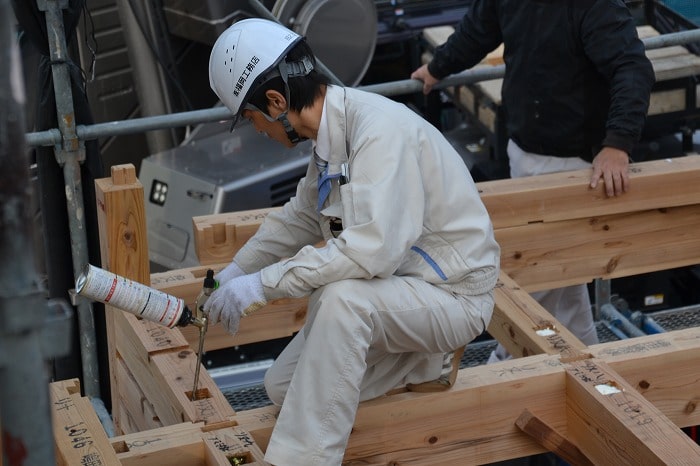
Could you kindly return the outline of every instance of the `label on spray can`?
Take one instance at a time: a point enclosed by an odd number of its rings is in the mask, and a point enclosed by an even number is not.
[[[177,324],[185,308],[184,300],[97,267],[87,264],[76,282],[76,290],[77,294],[139,316],[147,320],[172,328]]]

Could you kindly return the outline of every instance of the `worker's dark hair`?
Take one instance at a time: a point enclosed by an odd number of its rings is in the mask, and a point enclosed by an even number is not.
[[[330,79],[325,75],[317,71],[316,66],[316,60],[310,47],[303,38],[287,53],[286,60],[288,62],[300,61],[305,57],[309,57],[315,67],[307,76],[293,77],[288,79],[289,92],[289,103],[290,109],[299,112],[304,108],[312,106],[316,98],[320,96],[324,85],[330,84]],[[267,100],[265,96],[265,92],[270,89],[275,90],[285,95],[284,84],[281,77],[277,76],[261,85],[253,94],[248,101],[263,111],[267,111]]]

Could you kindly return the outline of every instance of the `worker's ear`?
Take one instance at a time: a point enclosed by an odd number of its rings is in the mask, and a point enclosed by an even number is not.
[[[272,89],[268,89],[265,93],[267,99],[268,109],[271,116],[275,117],[279,114],[287,110],[287,102],[285,96],[279,92]]]

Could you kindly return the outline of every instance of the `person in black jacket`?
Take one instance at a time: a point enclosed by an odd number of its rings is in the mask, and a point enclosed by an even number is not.
[[[602,178],[607,196],[619,196],[629,189],[629,156],[643,129],[652,86],[655,82],[654,73],[638,35],[632,15],[622,0],[473,0],[465,15],[447,41],[436,49],[430,63],[415,70],[410,77],[423,81],[423,92],[427,94],[441,78],[476,65],[491,51],[503,43],[506,70],[501,91],[509,138],[507,150],[512,178],[591,167],[590,188],[596,188]],[[587,345],[598,342],[586,284],[535,293],[536,300]],[[500,344],[490,358],[490,363],[509,356]]]

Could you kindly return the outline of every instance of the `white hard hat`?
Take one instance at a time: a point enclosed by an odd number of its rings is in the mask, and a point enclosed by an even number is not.
[[[234,115],[234,125],[248,100],[257,87],[272,76],[268,76],[269,72],[277,69],[290,49],[302,39],[300,35],[273,21],[256,18],[239,20],[222,33],[215,43],[210,56],[209,67],[210,86],[222,102]],[[282,78],[286,81],[290,73],[285,72]],[[273,76],[280,76],[276,72]],[[302,74],[307,74],[309,70]]]

